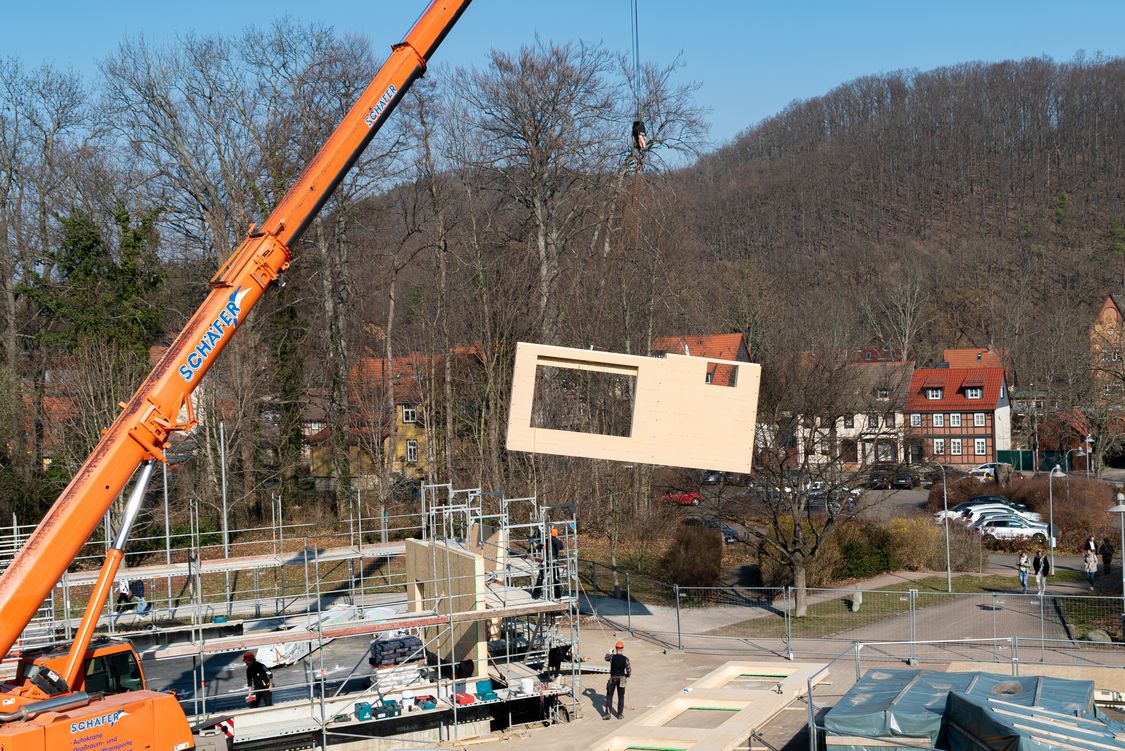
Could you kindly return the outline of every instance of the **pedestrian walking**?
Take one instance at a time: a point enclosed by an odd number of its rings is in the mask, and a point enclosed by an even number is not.
[[[620,720],[623,716],[624,702],[624,696],[627,680],[631,675],[631,664],[628,657],[624,653],[624,643],[618,640],[612,650],[605,655],[605,660],[610,663],[610,674],[606,688],[604,719],[609,720],[612,713],[612,698],[615,690],[617,694],[617,716]]]
[[[1036,554],[1032,561],[1032,569],[1035,575],[1038,592],[1038,596],[1043,596],[1046,591],[1046,578],[1052,574],[1049,558],[1041,548]]]
[[[1017,569],[1019,580],[1022,590],[1022,594],[1027,594],[1028,582],[1031,566],[1030,558],[1025,551],[1021,550],[1018,555],[1017,562]]]
[[[1095,591],[1094,583],[1098,567],[1098,559],[1096,553],[1090,549],[1086,549],[1083,562],[1084,570],[1086,576],[1090,591]]]
[[[1099,550],[1103,563],[1103,575],[1107,575],[1110,573],[1112,560],[1115,549],[1110,539],[1107,537],[1102,540]]]
[[[255,652],[248,651],[243,654],[243,660],[246,665],[246,677],[249,690],[246,700],[248,706],[252,708],[272,706],[272,672],[256,659]]]

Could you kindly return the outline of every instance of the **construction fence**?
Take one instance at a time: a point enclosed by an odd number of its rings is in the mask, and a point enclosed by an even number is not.
[[[738,653],[765,652],[792,658],[835,656],[847,646],[859,642],[906,643],[944,642],[951,640],[1016,640],[1025,660],[1046,660],[1048,650],[1058,652],[1062,645],[1075,655],[1092,647],[1120,650],[1123,644],[1109,642],[1108,637],[1122,634],[1123,598],[1049,593],[1043,597],[1015,592],[950,593],[906,588],[896,591],[849,588],[808,588],[805,615],[797,616],[796,591],[790,587],[684,587],[621,571],[593,561],[580,561],[579,576],[590,611],[617,627],[681,650]],[[1011,660],[1012,653],[990,652],[989,660]],[[905,654],[902,659],[916,661],[922,656]]]

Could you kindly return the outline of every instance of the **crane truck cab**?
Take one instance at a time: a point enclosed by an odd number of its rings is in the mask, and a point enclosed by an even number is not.
[[[121,639],[99,638],[91,642],[85,654],[83,669],[73,687],[68,688],[59,675],[69,654],[66,646],[27,651],[21,655],[14,679],[0,685],[0,748],[13,751],[72,748],[95,749],[123,748],[124,743],[160,738],[160,748],[179,751],[195,748],[193,733],[174,694],[146,690],[144,676],[137,653],[129,642]]]
[[[139,658],[131,643],[127,640],[100,636],[91,641],[84,658],[84,667],[71,689],[92,694],[108,695],[145,689],[146,685]],[[49,673],[62,674],[69,650],[67,645],[25,651],[17,665],[17,676],[42,691],[41,683],[49,683]]]

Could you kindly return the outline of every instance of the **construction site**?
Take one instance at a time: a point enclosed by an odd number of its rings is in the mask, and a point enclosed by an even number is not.
[[[106,316],[118,328],[122,320],[146,318],[131,356],[152,367],[129,400],[79,438],[42,426],[48,404],[61,415],[78,403],[46,394],[85,368],[45,327],[36,341],[63,363],[34,381],[40,409],[28,420],[33,474],[48,500],[18,498],[35,522],[0,527],[0,751],[403,751],[490,745],[511,751],[1115,751],[1125,749],[1125,596],[1106,586],[1114,548],[1090,529],[1083,559],[1056,570],[1055,505],[1071,507],[1071,481],[1058,463],[1046,476],[1048,523],[1031,527],[1008,498],[980,495],[978,480],[999,480],[1001,462],[961,473],[975,497],[1003,501],[1003,520],[977,535],[955,529],[959,564],[952,555],[946,467],[928,500],[943,509],[933,524],[918,503],[902,529],[910,547],[944,527],[945,584],[928,575],[942,572],[926,555],[904,564],[884,547],[849,536],[834,549],[843,575],[808,581],[821,545],[837,528],[868,529],[876,511],[896,521],[903,507],[887,503],[922,483],[908,465],[945,455],[944,431],[928,457],[876,432],[829,458],[837,424],[855,431],[858,416],[871,430],[903,428],[909,418],[890,404],[892,391],[882,380],[857,386],[876,406],[789,396],[759,420],[762,369],[741,332],[732,346],[710,351],[682,337],[656,347],[652,323],[643,340],[598,338],[595,328],[579,328],[580,348],[558,346],[561,224],[472,236],[473,253],[514,251],[517,235],[537,238],[541,318],[500,331],[496,309],[534,308],[534,274],[509,280],[518,291],[510,300],[479,286],[494,270],[457,275],[488,307],[454,346],[444,307],[466,302],[446,293],[448,239],[442,180],[432,159],[427,92],[404,108],[416,119],[384,148],[418,137],[416,203],[432,200],[432,219],[419,220],[403,207],[403,235],[390,266],[385,326],[351,320],[386,354],[352,366],[345,356],[342,310],[367,305],[347,296],[348,275],[326,268],[317,286],[296,285],[295,298],[325,297],[327,349],[294,357],[288,339],[315,339],[318,319],[290,318],[253,339],[285,365],[270,388],[243,395],[235,388],[262,375],[246,354],[227,391],[195,393],[245,317],[290,268],[297,245],[310,227],[322,259],[348,257],[342,217],[354,208],[331,200],[467,8],[469,0],[432,0],[357,96],[344,98],[338,125],[311,125],[299,159],[273,153],[273,141],[300,140],[275,126],[276,91],[253,97],[270,123],[232,136],[213,124],[203,128],[226,152],[232,140],[268,142],[271,191],[255,193],[251,225],[226,261],[210,269],[204,300],[178,331],[122,292],[123,312]],[[676,127],[663,106],[644,101],[646,80],[663,75],[641,66],[638,2],[631,0],[632,68],[595,116],[524,128],[507,125],[469,142],[505,141],[515,131],[563,133],[615,119],[627,135],[595,181],[616,184],[592,233],[590,257],[642,246],[645,164]],[[162,207],[137,226],[120,206],[113,217],[124,267],[86,262],[102,248],[96,230],[71,217],[60,222],[89,279],[141,278],[136,246],[157,242]],[[547,187],[507,195],[550,221],[569,214],[563,224],[587,221],[575,207],[593,202],[581,193],[547,207],[559,174],[580,174],[549,156],[542,166],[510,168],[475,154],[463,176],[495,168],[544,175]],[[1010,443],[1010,415],[1002,366],[987,388],[996,387],[994,410],[949,411],[949,427],[992,431],[971,434],[977,462]],[[397,293],[436,351],[395,372],[391,335]],[[617,272],[595,272],[598,303],[619,295],[623,320],[654,306],[663,249],[651,261],[646,293],[602,285]],[[71,291],[79,270],[36,298],[35,318],[84,317],[94,305]],[[405,268],[424,250],[439,254],[433,269],[413,271],[441,278],[433,322]],[[1030,594],[1024,548],[999,547],[1000,529],[1050,548],[1035,555],[1038,592]],[[570,66],[590,74],[547,97],[588,98],[588,84],[606,69],[546,61],[550,75]],[[207,197],[172,221],[209,221],[228,191],[188,190]],[[482,387],[465,400],[453,398],[453,352],[475,367],[464,388]],[[255,418],[228,457],[224,418],[242,409]],[[107,372],[114,338],[90,345],[80,321],[71,333]],[[974,373],[949,382],[966,400],[983,400],[987,379]],[[808,371],[819,394],[825,375],[809,369],[806,350],[773,388]],[[1088,455],[1097,441],[1080,425],[1081,445],[1061,449],[1061,462]],[[833,370],[856,354],[835,340],[823,347]],[[42,265],[67,266],[46,249],[28,253],[34,278]],[[336,369],[314,388],[295,386],[297,372]],[[915,379],[929,402],[941,402],[945,380]],[[228,508],[228,466],[241,477],[240,509]],[[968,468],[968,438],[950,438],[950,455]],[[495,90],[505,104],[545,84]],[[444,412],[429,409],[421,393],[436,397],[440,361]],[[456,477],[524,492],[434,482]],[[1125,491],[1109,512],[1118,514],[1125,553]],[[432,220],[439,239],[409,249]],[[1071,200],[1062,192],[1055,223],[1061,228]],[[296,62],[262,65],[279,78]],[[292,78],[317,77],[323,59]],[[162,159],[159,174],[187,172]],[[771,299],[756,280],[747,295]],[[945,429],[939,404],[929,425]]]

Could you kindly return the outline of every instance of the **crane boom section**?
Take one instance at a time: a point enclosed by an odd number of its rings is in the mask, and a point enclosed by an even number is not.
[[[0,579],[0,656],[7,653],[141,462],[148,458],[163,459],[163,451],[172,432],[194,426],[190,396],[259,298],[290,262],[289,246],[303,233],[415,79],[424,73],[427,60],[466,8],[471,0],[433,0],[403,41],[397,45],[358,100],[259,229],[253,229],[211,280],[211,291],[91,453]]]

